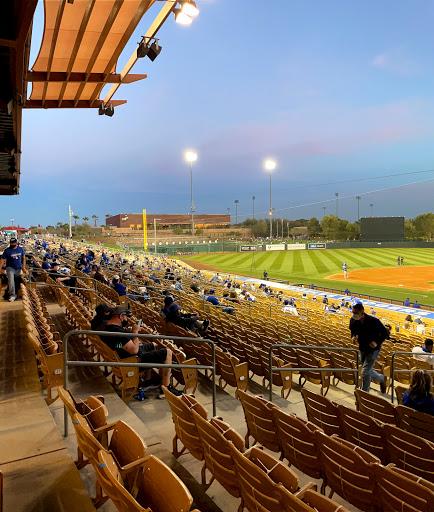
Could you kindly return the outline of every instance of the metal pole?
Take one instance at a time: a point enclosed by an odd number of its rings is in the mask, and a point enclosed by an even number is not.
[[[357,202],[358,200],[357,215],[358,213],[357,218],[358,222],[360,219],[360,215],[359,211],[360,203],[361,196],[356,196]]]
[[[195,233],[194,218],[194,211],[195,209],[193,201],[193,186],[192,167],[192,162],[190,162],[191,172],[191,211],[192,229],[192,235],[193,237]]]
[[[271,183],[271,169],[270,172],[270,214],[269,212],[270,218],[270,240],[272,237],[272,197],[271,192],[272,194]]]
[[[69,204],[69,238],[72,238],[72,222],[71,218],[73,213],[71,209],[71,207]]]
[[[156,218],[154,218],[154,248],[155,256],[157,253],[157,244],[156,227]]]
[[[339,194],[337,193],[335,193],[336,201],[336,217],[339,218],[338,211],[338,198]]]
[[[252,197],[253,203],[253,220],[255,217],[255,210],[254,206],[255,202],[254,204],[255,200],[255,196]]]

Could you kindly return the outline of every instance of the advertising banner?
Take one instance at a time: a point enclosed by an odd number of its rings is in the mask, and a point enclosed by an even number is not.
[[[243,245],[241,246],[240,247],[240,251],[244,252],[247,251],[255,251],[257,250],[257,246],[255,245],[251,246],[247,245]]]
[[[286,250],[291,250],[289,251],[296,250],[302,250],[306,249],[306,244],[287,244],[286,246]]]
[[[285,244],[268,244],[265,246],[266,250],[267,251],[274,251],[285,250]]]
[[[326,249],[326,243],[309,243],[308,245],[308,249]]]

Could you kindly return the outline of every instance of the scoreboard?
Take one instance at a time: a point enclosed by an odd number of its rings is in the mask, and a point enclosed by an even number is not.
[[[372,241],[405,241],[405,217],[369,217],[369,218],[360,218],[360,230],[361,228],[360,240],[365,242]]]

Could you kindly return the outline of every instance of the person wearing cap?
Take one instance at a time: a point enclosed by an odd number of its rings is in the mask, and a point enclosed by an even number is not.
[[[11,238],[9,247],[4,250],[1,259],[1,271],[6,273],[8,280],[8,289],[9,301],[12,302],[16,300],[15,277],[20,276],[22,272],[27,273],[25,253],[24,249],[19,246],[16,238]]]
[[[155,342],[145,343],[141,343],[138,337],[116,336],[108,336],[100,335],[102,341],[118,354],[121,359],[125,359],[137,355],[139,363],[172,364],[172,351],[169,349]],[[105,327],[104,331],[112,333],[129,333],[126,329],[128,325],[128,313],[126,308],[122,306],[117,306],[113,309],[111,317]],[[171,372],[170,368],[164,368],[160,370],[161,384],[178,397],[183,393],[170,386],[170,376]],[[140,327],[137,325],[133,325],[131,331],[133,335],[139,333]],[[145,381],[144,389],[151,389],[151,385],[149,381]],[[165,398],[164,393],[159,385],[159,398]],[[150,369],[147,374],[150,378]]]
[[[417,346],[412,349],[414,359],[427,362],[429,364],[434,368],[434,354],[432,355],[434,342],[431,338],[426,338],[423,346]],[[421,356],[418,354],[426,354]]]
[[[112,312],[113,314],[113,309],[107,303],[102,303],[96,306],[95,311],[96,315],[94,317],[91,322],[91,330],[98,331],[103,331],[111,318]]]
[[[207,296],[206,301],[216,306],[220,305],[220,304],[219,300],[215,296],[215,290],[210,288],[208,298]]]
[[[171,295],[167,295],[164,300],[164,306],[161,310],[161,314],[166,320],[166,322],[171,322],[185,329],[191,330],[192,332],[196,332],[197,329],[204,332],[208,329],[209,324],[209,320],[205,320],[201,323],[197,318],[197,316],[188,316],[182,315],[180,311],[180,307],[175,303],[176,301]]]
[[[406,298],[406,299],[403,304],[405,307],[409,307],[411,306],[409,298]]]
[[[101,268],[101,266],[98,266],[94,276],[94,279],[102,283],[107,284],[108,284],[108,280],[106,276],[104,274]]]
[[[74,276],[70,276],[66,275],[60,271],[60,263],[55,261],[52,265],[52,268],[49,272],[50,277],[56,281],[57,283],[62,284],[69,287],[71,293],[75,293],[75,289],[76,283],[77,278]]]

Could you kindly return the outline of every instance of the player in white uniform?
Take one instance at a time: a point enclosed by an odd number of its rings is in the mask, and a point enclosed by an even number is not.
[[[347,269],[347,265],[346,262],[343,262],[342,265],[343,272],[344,274],[344,278],[347,279],[348,277]]]

